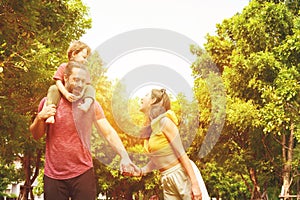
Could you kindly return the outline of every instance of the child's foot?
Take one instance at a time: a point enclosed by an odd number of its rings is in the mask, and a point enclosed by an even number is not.
[[[87,102],[81,104],[77,107],[80,109],[85,112],[87,112],[88,111],[90,107],[90,103],[85,103]]]
[[[55,123],[55,119],[54,116],[49,116],[51,117],[47,118],[45,122],[49,124],[51,124]]]

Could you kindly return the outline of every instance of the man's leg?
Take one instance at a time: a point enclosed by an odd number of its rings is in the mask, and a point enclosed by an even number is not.
[[[72,179],[71,178],[68,182],[71,189],[71,194],[72,200],[95,200],[96,198],[96,181],[93,168],[90,169],[81,175]]]
[[[47,200],[68,200],[69,198],[69,193],[67,185],[65,181],[61,180],[57,180],[44,176],[44,199]]]

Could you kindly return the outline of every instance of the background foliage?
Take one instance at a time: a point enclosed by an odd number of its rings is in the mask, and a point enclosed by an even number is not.
[[[180,130],[183,142],[190,157],[199,166],[211,196],[224,199],[265,199],[277,199],[283,188],[285,193],[295,194],[300,193],[299,184],[299,124],[300,37],[299,1],[257,0],[249,3],[243,11],[217,25],[216,35],[207,35],[207,41],[203,49],[199,47],[192,47],[191,51],[198,56],[191,67],[195,78],[194,86],[195,102],[188,102],[183,95],[178,95],[172,103],[173,108],[181,122]],[[52,76],[58,65],[67,60],[66,51],[71,41],[80,38],[91,25],[91,20],[88,15],[88,8],[79,0],[58,0],[54,1],[34,0],[30,1],[20,0],[1,0],[0,5],[0,169],[0,192],[4,190],[9,183],[24,181],[25,190],[19,196],[26,200],[30,194],[30,187],[43,167],[43,154],[44,144],[43,140],[37,142],[32,139],[28,127],[36,113],[38,104],[52,83]],[[94,130],[93,141],[94,164],[98,183],[98,192],[111,197],[129,199],[134,195],[145,199],[154,194],[161,196],[160,175],[155,171],[142,178],[130,178],[121,176],[116,167],[119,162],[118,158],[102,138]],[[140,156],[142,149],[142,143],[138,138],[130,136],[116,123],[111,106],[111,99],[118,98],[117,108],[122,109],[124,105],[128,105],[130,117],[121,115],[120,119],[142,126],[145,120],[138,111],[139,98],[128,100],[122,95],[125,88],[108,80],[100,55],[95,52],[91,57],[89,66],[93,85],[97,92],[97,99],[103,107],[107,118],[120,135],[132,158],[141,166],[147,162],[147,158]],[[225,123],[221,134],[211,152],[203,158],[199,157],[200,148],[212,120],[218,124]],[[214,118],[210,114],[226,102],[226,119],[222,119],[222,113],[215,113]],[[208,84],[220,89],[220,79],[224,88],[212,94]],[[36,193],[42,193],[42,184],[35,189]],[[196,129],[192,142],[189,132]],[[15,161],[21,161],[21,168],[16,168]],[[224,93],[226,98],[217,98]],[[189,113],[187,108],[192,108],[193,112]],[[41,181],[42,171],[39,177]]]

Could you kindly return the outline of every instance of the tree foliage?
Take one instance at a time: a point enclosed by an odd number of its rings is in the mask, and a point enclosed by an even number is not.
[[[217,25],[216,36],[208,35],[204,50],[195,48],[191,50],[199,57],[192,67],[195,78],[194,90],[197,102],[189,104],[183,96],[178,96],[173,107],[181,122],[180,131],[189,155],[201,169],[211,195],[228,199],[248,199],[263,198],[267,194],[271,200],[277,198],[283,185],[285,194],[297,192],[298,177],[300,127],[299,110],[300,54],[300,32],[299,1],[263,0],[252,1],[243,11]],[[30,191],[31,185],[37,176],[43,153],[43,142],[35,142],[27,129],[36,113],[38,104],[52,82],[52,76],[58,65],[66,60],[66,50],[72,40],[79,39],[86,29],[91,27],[91,20],[88,16],[88,8],[79,0],[58,1],[24,0],[2,0],[0,4],[0,158],[0,188],[2,192],[9,182],[25,180],[24,191],[21,198],[26,199]],[[125,88],[114,86],[105,75],[106,70],[102,66],[101,56],[94,52],[90,61],[90,71],[93,85],[97,92],[97,99],[103,107],[107,118],[120,135],[133,160],[141,165],[149,161],[138,153],[142,151],[142,142],[137,138],[138,130],[144,123],[142,116],[137,112],[139,99],[129,100],[122,96]],[[141,179],[124,177],[118,174],[119,159],[94,129],[93,139],[94,163],[99,185],[98,192],[123,199],[146,190],[144,196],[161,193],[158,172],[154,172]],[[199,158],[200,147],[212,123],[223,128],[221,136],[210,139],[219,139],[212,150],[207,146],[210,153],[203,158]],[[117,121],[112,110],[124,111],[124,105],[129,112],[121,112]],[[21,161],[22,170],[16,170],[14,161]],[[188,134],[192,129],[195,133],[192,137]],[[222,109],[226,103],[225,118]],[[112,101],[115,97],[117,100],[112,108]],[[188,107],[197,112],[189,113]]]
[[[291,8],[285,4],[280,2],[252,1],[243,11],[217,25],[216,36],[207,35],[206,51],[196,50],[195,52],[198,56],[198,62],[194,63],[193,70],[197,78],[195,84],[195,90],[202,109],[200,121],[206,131],[207,123],[210,119],[208,114],[211,108],[210,101],[205,94],[205,82],[202,78],[204,66],[209,62],[202,58],[208,57],[219,70],[225,87],[227,96],[225,124],[217,145],[204,161],[213,164],[215,169],[220,169],[222,173],[234,173],[230,176],[238,182],[245,192],[240,194],[230,191],[231,198],[242,198],[241,194],[251,199],[261,199],[267,195],[278,198],[281,188],[281,183],[284,187],[285,194],[296,192],[294,187],[289,188],[288,184],[293,184],[293,177],[298,172],[293,170],[289,163],[293,160],[298,164],[297,157],[291,157],[296,140],[299,136],[299,84],[299,18]],[[225,189],[220,186],[213,190],[223,197],[230,198],[223,193]]]

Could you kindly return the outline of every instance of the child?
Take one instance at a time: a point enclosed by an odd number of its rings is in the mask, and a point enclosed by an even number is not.
[[[52,85],[49,89],[47,95],[47,105],[54,104],[57,106],[62,94],[69,102],[74,102],[80,98],[81,98],[81,96],[76,96],[69,92],[67,90],[64,86],[64,71],[67,64],[68,63],[62,63],[57,70],[53,78],[56,81],[56,85]],[[75,41],[70,44],[70,45],[67,51],[68,59],[69,61],[73,61],[81,63],[85,63],[87,62],[86,58],[90,55],[91,51],[90,47],[84,43],[80,41]],[[89,109],[95,98],[95,92],[94,88],[90,85],[90,77],[88,77],[87,80],[87,85],[82,96],[84,103],[79,105],[80,109],[86,112]],[[55,120],[54,116],[47,118],[46,123],[55,123]]]

